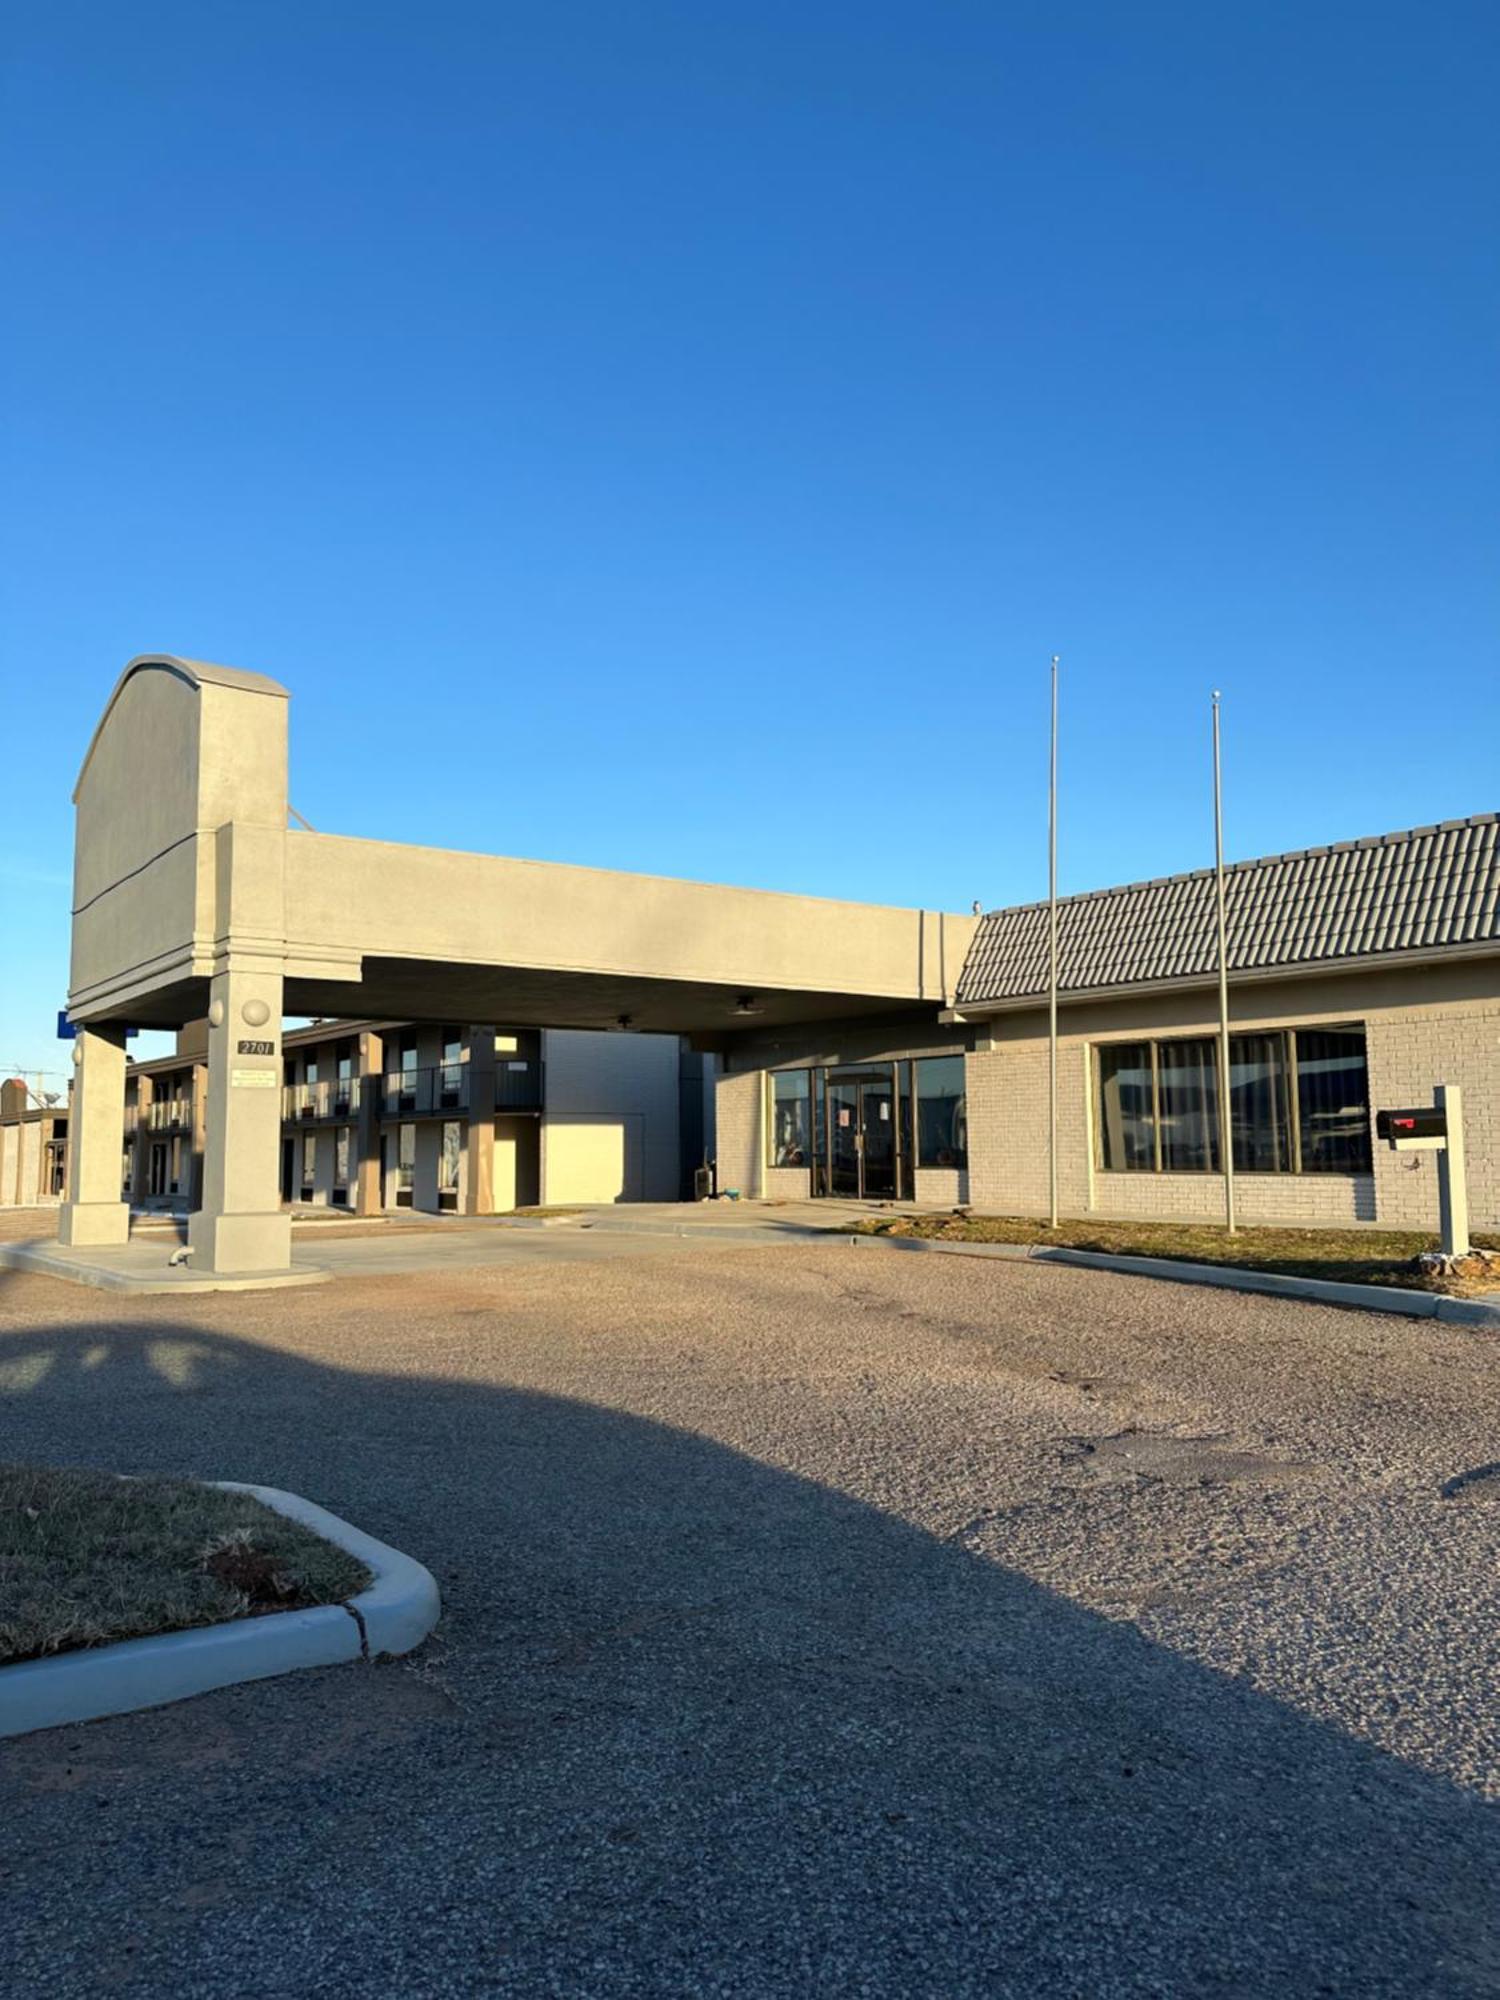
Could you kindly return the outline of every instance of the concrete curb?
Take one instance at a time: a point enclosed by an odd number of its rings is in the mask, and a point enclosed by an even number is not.
[[[90,1260],[109,1252],[74,1253],[53,1244],[0,1243],[0,1269],[23,1270],[102,1290],[140,1294],[176,1294],[275,1289],[325,1282],[334,1274],[326,1267],[306,1264],[281,1273],[194,1274],[188,1266],[137,1271],[116,1268]]]
[[[313,1667],[409,1652],[430,1633],[442,1609],[437,1583],[426,1567],[296,1494],[245,1482],[219,1481],[220,1486],[250,1494],[360,1558],[374,1574],[371,1586],[346,1602],[125,1641],[0,1668],[0,1738],[171,1703],[212,1689]]]
[[[1500,1330],[1500,1303],[1451,1298],[1397,1288],[1322,1280],[1231,1267],[1136,1257],[1050,1246],[950,1242],[921,1238],[850,1234],[850,1244],[957,1255],[988,1257],[1008,1261],[1032,1261],[1111,1271],[1125,1275],[1273,1295],[1332,1305]]]

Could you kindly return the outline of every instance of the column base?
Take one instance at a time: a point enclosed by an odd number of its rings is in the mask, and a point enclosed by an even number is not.
[[[65,1202],[59,1212],[57,1239],[60,1244],[72,1247],[112,1247],[126,1244],[129,1238],[129,1205],[118,1201],[93,1203]]]
[[[192,1269],[196,1272],[229,1273],[271,1272],[290,1269],[291,1256],[291,1215],[280,1211],[218,1214],[200,1210],[189,1217],[188,1242],[193,1252]]]

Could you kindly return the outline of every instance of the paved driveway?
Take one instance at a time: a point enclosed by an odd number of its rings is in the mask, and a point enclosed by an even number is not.
[[[1478,1332],[1069,1271],[854,1251],[838,1243],[701,1251],[666,1243],[584,1263],[534,1250],[502,1267],[360,1279],[298,1293],[119,1302],[32,1277],[0,1276],[0,1422],[6,1454],[263,1480],[306,1492],[431,1563],[449,1607],[437,1638],[409,1662],[312,1674],[0,1746],[0,1984],[19,1994],[1032,1995],[1497,1993],[1497,1750],[1496,1343]]]

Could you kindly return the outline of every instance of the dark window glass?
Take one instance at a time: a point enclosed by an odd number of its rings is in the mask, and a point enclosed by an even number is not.
[[[1170,1172],[1219,1171],[1215,1047],[1210,1038],[1162,1042],[1158,1047],[1158,1108],[1162,1170]]]
[[[461,1139],[461,1128],[457,1122],[447,1122],[442,1125],[439,1170],[439,1189],[443,1192],[455,1191],[459,1184],[459,1170]]]
[[[1230,1042],[1230,1123],[1233,1140],[1233,1161],[1236,1172],[1287,1172],[1292,1164],[1289,1096],[1284,1036],[1274,1033],[1232,1036]]]
[[[1108,1171],[1153,1170],[1155,1155],[1151,1048],[1149,1043],[1105,1045],[1099,1048],[1101,1166]]]
[[[774,1167],[806,1167],[810,1162],[811,1150],[809,1072],[802,1071],[774,1072],[771,1077],[771,1119],[769,1164]]]
[[[1302,1171],[1347,1173],[1371,1170],[1367,1066],[1365,1036],[1363,1029],[1299,1029],[1295,1034]]]
[[[917,1166],[924,1168],[965,1168],[967,1164],[967,1128],[964,1057],[960,1055],[919,1059],[915,1063],[917,1114]]]
[[[813,1146],[811,1191],[816,1195],[827,1195],[827,1116],[826,1071],[820,1067],[812,1071]]]

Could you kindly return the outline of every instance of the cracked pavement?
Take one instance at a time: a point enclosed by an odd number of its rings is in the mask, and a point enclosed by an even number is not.
[[[837,1242],[750,1248],[634,1239],[627,1254],[570,1260],[534,1243],[509,1263],[353,1280],[302,1292],[119,1301],[18,1274],[0,1278],[0,1412],[6,1456],[256,1480],[298,1490],[428,1563],[446,1598],[439,1633],[408,1661],[314,1672],[0,1745],[6,1987],[16,1993],[738,1995],[1486,1994],[1500,1992],[1496,1377],[1500,1343],[1481,1331],[1054,1267],[854,1252]]]

